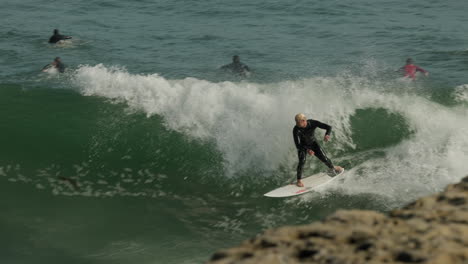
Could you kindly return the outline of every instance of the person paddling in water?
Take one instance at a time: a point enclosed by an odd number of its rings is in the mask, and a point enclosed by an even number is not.
[[[58,72],[63,73],[65,72],[65,66],[62,62],[60,57],[56,57],[53,62],[44,66],[42,70],[43,72],[47,72],[50,68],[54,68],[57,69]]]
[[[49,39],[49,43],[55,44],[56,43],[62,40],[70,39],[72,38],[71,36],[67,36],[59,34],[59,33],[58,29],[54,29],[53,34]]]
[[[418,66],[413,64],[413,60],[410,58],[409,57],[406,61],[406,65],[400,68],[399,71],[403,72],[405,77],[412,78],[410,79],[415,80],[416,78],[416,74],[417,72],[421,72],[426,76],[428,76],[429,73],[425,70]]]
[[[343,168],[339,166],[334,166],[332,162],[325,154],[315,138],[315,129],[320,128],[326,130],[324,138],[325,143],[329,141],[332,128],[330,125],[311,119],[307,120],[305,114],[300,113],[295,116],[296,124],[293,129],[293,134],[294,142],[298,152],[297,179],[296,185],[300,188],[304,186],[301,180],[303,169],[306,159],[306,154],[314,155],[329,168],[329,175],[333,176],[342,172]]]

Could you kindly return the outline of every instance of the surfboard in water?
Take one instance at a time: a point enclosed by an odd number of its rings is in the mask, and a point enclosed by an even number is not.
[[[281,187],[264,194],[264,196],[271,197],[278,197],[276,198],[294,196],[306,193],[313,190],[318,187],[328,182],[334,178],[340,175],[344,172],[344,168],[340,173],[333,177],[329,176],[328,174],[324,172],[318,173],[308,177],[302,179],[302,183],[304,184],[304,187],[299,187],[294,183]]]

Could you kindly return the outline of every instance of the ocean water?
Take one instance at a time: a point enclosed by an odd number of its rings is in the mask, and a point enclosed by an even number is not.
[[[2,0],[0,31],[0,251],[0,263],[140,263],[204,263],[217,249],[233,246],[268,228],[309,223],[323,218],[339,209],[369,209],[386,212],[422,196],[437,192],[468,174],[465,164],[468,157],[468,2],[464,1],[292,1],[130,1],[112,0],[92,2],[28,0],[22,1]],[[312,193],[289,199],[264,198],[263,194],[294,179],[297,159],[292,137],[293,117],[300,112],[333,126],[332,142],[321,144],[334,162],[348,170],[342,177]],[[410,57],[431,75],[412,81],[404,79],[396,71]],[[252,70],[252,74],[244,78],[220,72],[219,67],[230,62],[236,53]],[[67,67],[65,74],[40,72],[41,68],[59,55]],[[51,45],[46,42],[55,28],[74,38],[59,45]],[[308,158],[305,175],[326,169],[316,158]],[[323,131],[317,131],[317,138],[323,138]]]

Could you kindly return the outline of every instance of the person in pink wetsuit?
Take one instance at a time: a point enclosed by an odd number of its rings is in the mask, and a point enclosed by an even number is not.
[[[416,79],[416,72],[421,72],[425,74],[425,76],[428,76],[429,73],[425,70],[418,66],[413,64],[413,60],[410,58],[409,57],[406,61],[406,65],[400,68],[399,70],[403,72],[405,74],[404,77],[406,77],[410,78],[414,80]]]

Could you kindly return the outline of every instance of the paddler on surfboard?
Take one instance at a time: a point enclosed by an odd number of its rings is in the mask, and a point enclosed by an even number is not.
[[[59,34],[59,33],[58,29],[54,29],[53,34],[49,39],[49,43],[55,44],[56,43],[62,40],[70,39],[72,38],[71,36],[67,36]]]
[[[404,73],[404,77],[410,78],[413,80],[417,79],[416,78],[416,73],[419,72],[423,73],[426,77],[427,76],[429,75],[428,71],[427,71],[422,68],[418,66],[413,64],[413,60],[410,58],[409,57],[406,61],[406,65],[400,68],[399,71],[403,72]]]
[[[334,166],[331,160],[327,157],[315,138],[314,134],[316,127],[326,130],[324,141],[327,142],[330,140],[330,135],[332,128],[330,125],[311,119],[307,120],[305,114],[300,113],[295,116],[295,120],[296,124],[293,129],[293,134],[294,142],[296,146],[298,153],[297,178],[297,182],[296,185],[299,187],[304,187],[303,183],[301,182],[303,169],[306,159],[307,153],[310,155],[314,155],[326,165],[329,169],[329,175],[332,176],[338,174],[342,172],[343,168],[339,166]]]

